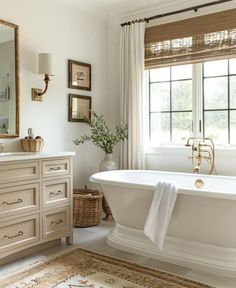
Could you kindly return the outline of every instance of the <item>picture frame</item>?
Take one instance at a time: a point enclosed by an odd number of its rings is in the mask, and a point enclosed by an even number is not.
[[[77,95],[73,94],[69,94],[69,107],[68,111],[69,111],[68,117],[68,121],[71,122],[86,122],[86,121],[91,119],[91,97],[89,96]]]
[[[73,60],[68,60],[68,87],[73,89],[77,89],[91,91],[91,64],[80,62]]]

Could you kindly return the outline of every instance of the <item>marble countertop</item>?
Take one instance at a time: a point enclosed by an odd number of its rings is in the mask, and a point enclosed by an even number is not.
[[[74,156],[75,154],[75,152],[64,152],[52,151],[54,152],[49,151],[51,152],[6,152],[0,153],[0,162],[12,161],[25,160],[33,160],[46,158],[61,157],[67,157]]]

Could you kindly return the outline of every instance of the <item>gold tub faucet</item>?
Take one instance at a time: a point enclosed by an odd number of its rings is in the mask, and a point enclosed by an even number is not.
[[[188,158],[192,159],[193,173],[199,173],[201,168],[202,160],[208,161],[208,173],[211,174],[214,172],[216,173],[215,166],[215,151],[214,144],[211,138],[206,137],[200,138],[190,137],[185,145],[185,146],[190,147],[191,147],[192,153],[192,155]]]

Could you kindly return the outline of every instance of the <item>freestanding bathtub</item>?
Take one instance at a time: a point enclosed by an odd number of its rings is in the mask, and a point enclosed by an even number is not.
[[[90,177],[90,181],[98,183],[106,198],[111,210],[116,223],[112,232],[108,235],[107,240],[108,244],[119,249],[135,253],[179,265],[231,277],[236,277],[236,177],[214,176],[154,171],[128,170],[119,170],[96,173]],[[152,200],[154,188],[154,185],[159,181],[173,182],[176,185],[178,193],[168,230],[164,250],[159,251],[153,243],[144,235],[143,230]],[[200,179],[205,183],[201,189],[197,189],[194,184],[197,179]]]

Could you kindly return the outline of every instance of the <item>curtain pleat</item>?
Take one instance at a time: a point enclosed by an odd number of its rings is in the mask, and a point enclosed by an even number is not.
[[[121,36],[120,61],[121,75],[120,73],[121,87],[121,116],[122,122],[128,124],[128,140],[123,142],[121,145],[120,164],[121,169],[144,169],[143,137],[143,126],[142,107],[144,91],[144,45],[145,23],[141,22],[142,23],[134,23],[130,25],[127,25],[121,28]]]

